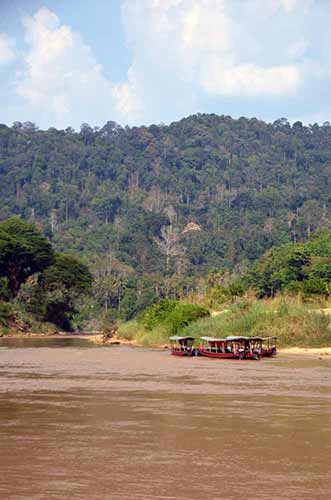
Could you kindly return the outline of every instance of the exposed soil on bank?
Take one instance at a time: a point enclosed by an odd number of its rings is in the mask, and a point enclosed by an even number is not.
[[[295,347],[278,349],[278,352],[289,354],[308,355],[327,356],[331,356],[331,346],[329,347],[314,348],[310,347]]]

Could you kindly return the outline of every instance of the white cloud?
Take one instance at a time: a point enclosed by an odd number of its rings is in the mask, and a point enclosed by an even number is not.
[[[199,70],[202,62],[206,54],[227,52],[231,50],[232,44],[232,32],[235,28],[231,19],[226,12],[227,0],[123,0],[122,7],[123,20],[129,45],[133,52],[134,59],[128,74],[128,79],[124,88],[127,101],[138,102],[146,121],[157,121],[157,116],[164,105],[164,99],[171,100],[174,112],[173,116],[178,116],[191,112],[193,104],[196,100],[196,87]],[[133,119],[127,107],[127,120]]]
[[[253,64],[243,64],[235,66],[226,67],[222,66],[222,62],[216,58],[212,58],[207,63],[204,69],[202,79],[202,84],[206,91],[217,95],[221,95],[254,97],[265,96],[276,96],[290,93],[295,91],[301,83],[301,76],[297,67],[288,66],[259,67]]]
[[[291,14],[295,11],[298,10],[305,15],[309,13],[311,9],[317,1],[318,0],[275,0],[275,1],[280,3],[280,5],[284,10],[287,14]]]
[[[300,38],[289,45],[288,52],[289,56],[294,59],[299,58],[301,58],[305,53],[308,47],[308,44],[306,40],[302,37]]]
[[[199,2],[190,2],[184,11],[182,23],[182,37],[184,49],[189,50],[222,52],[230,49],[231,43],[231,38],[232,22],[226,12],[226,4],[223,0],[213,1],[207,0]]]
[[[290,13],[295,9],[299,2],[297,1],[299,0],[280,0],[281,5],[285,10],[288,13]]]
[[[308,45],[296,28],[291,31],[286,25],[289,14],[294,14],[299,4],[298,0],[248,0],[244,2],[235,0],[123,0],[122,13],[129,43],[134,55],[134,62],[130,69],[130,77],[126,83],[125,92],[128,100],[130,95],[145,105],[144,115],[150,120],[154,118],[151,108],[157,111],[163,96],[166,92],[170,101],[173,96],[173,106],[182,109],[196,100],[199,94],[210,98],[220,96],[234,96],[247,99],[261,95],[273,97],[282,96],[289,96],[301,86],[304,76],[301,70],[299,58],[303,56]],[[306,7],[313,0],[301,0]],[[286,33],[280,35],[282,28]],[[270,30],[270,23],[275,31]]]
[[[8,80],[2,84],[4,94],[12,95],[16,89],[15,118],[35,121],[42,127],[53,125],[61,128],[70,125],[77,127],[84,121],[100,125],[108,120],[134,124],[168,121],[199,111],[211,111],[235,114],[259,114],[262,108],[271,110],[269,114],[286,115],[296,99],[297,106],[306,106],[324,85],[322,95],[328,95],[331,77],[330,34],[328,23],[331,13],[331,4],[312,0],[121,0],[123,24],[128,46],[132,55],[131,67],[121,82],[115,82],[107,77],[90,48],[79,34],[61,22],[55,13],[46,8],[39,9],[34,15],[24,17],[26,52],[16,54],[16,81],[13,87],[13,75],[2,73]],[[14,42],[6,35],[0,34],[0,62],[10,62],[15,56]],[[110,71],[112,63],[111,46],[108,51]],[[258,100],[263,97],[263,106]]]
[[[128,82],[121,84],[114,85],[113,94],[115,102],[115,107],[118,113],[129,121],[139,121],[143,116],[143,106],[138,94],[137,89],[137,83],[134,72],[131,68],[128,73]]]
[[[0,64],[6,64],[10,62],[15,59],[16,56],[15,51],[15,45],[14,40],[5,33],[0,33]]]
[[[28,104],[31,114],[41,117],[38,121],[42,126],[50,121],[54,126],[63,127],[74,124],[76,126],[83,122],[100,123],[105,122],[114,116],[114,94],[117,98],[115,86],[107,79],[103,75],[101,66],[97,63],[89,46],[85,44],[80,35],[76,33],[68,26],[60,24],[60,20],[53,12],[46,8],[41,8],[32,16],[26,16],[22,19],[25,30],[25,40],[28,46],[28,50],[24,56],[24,63],[25,71],[17,83],[17,92],[19,96],[25,99]]]

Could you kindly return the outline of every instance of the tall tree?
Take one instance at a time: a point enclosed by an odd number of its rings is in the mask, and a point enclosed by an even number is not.
[[[12,218],[0,224],[0,277],[7,278],[9,290],[14,298],[16,296],[22,284],[26,281],[28,277],[37,272],[43,271],[46,267],[52,264],[54,260],[54,253],[51,245],[43,235],[38,231],[34,225],[29,224],[18,218]]]
[[[76,310],[76,302],[78,298],[91,292],[92,284],[92,276],[86,265],[76,258],[70,255],[60,254],[56,254],[54,260],[53,264],[46,268],[40,276],[38,281],[40,297],[45,302],[46,308],[45,319],[67,330],[71,329],[71,320]]]

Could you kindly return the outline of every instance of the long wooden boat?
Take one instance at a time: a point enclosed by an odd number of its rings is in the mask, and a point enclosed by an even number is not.
[[[203,356],[222,359],[253,359],[257,360],[265,356],[275,356],[277,351],[276,346],[277,337],[255,337],[233,336],[229,336],[223,339],[210,337],[201,337],[201,342],[198,348],[198,353]]]
[[[169,338],[171,346],[171,351],[172,355],[181,356],[192,356],[196,354],[196,350],[193,345],[194,341],[194,337],[184,336],[173,336]]]
[[[252,359],[259,360],[262,354],[262,338],[256,337],[230,336],[222,339],[209,337],[201,337],[201,342],[198,348],[199,354],[203,356],[222,359]]]
[[[271,337],[266,337],[262,338],[262,353],[261,351],[262,356],[275,356],[277,353],[277,347],[276,345],[277,339],[276,335]]]

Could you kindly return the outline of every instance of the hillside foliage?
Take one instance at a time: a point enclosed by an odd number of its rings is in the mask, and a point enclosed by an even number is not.
[[[34,124],[15,122],[13,126],[0,125],[0,221],[16,215],[36,224],[42,230],[57,252],[75,253],[87,263],[94,275],[93,308],[113,317],[132,318],[160,297],[178,298],[200,290],[203,279],[213,270],[232,270],[240,276],[271,247],[309,241],[317,229],[327,230],[331,228],[331,124],[304,126],[299,121],[291,125],[283,118],[270,124],[254,119],[198,114],[172,124],[124,128],[111,121],[99,129],[84,123],[77,134],[73,129],[40,131]],[[321,261],[319,267],[315,267],[315,282],[330,271]],[[232,292],[240,294],[240,285]]]

